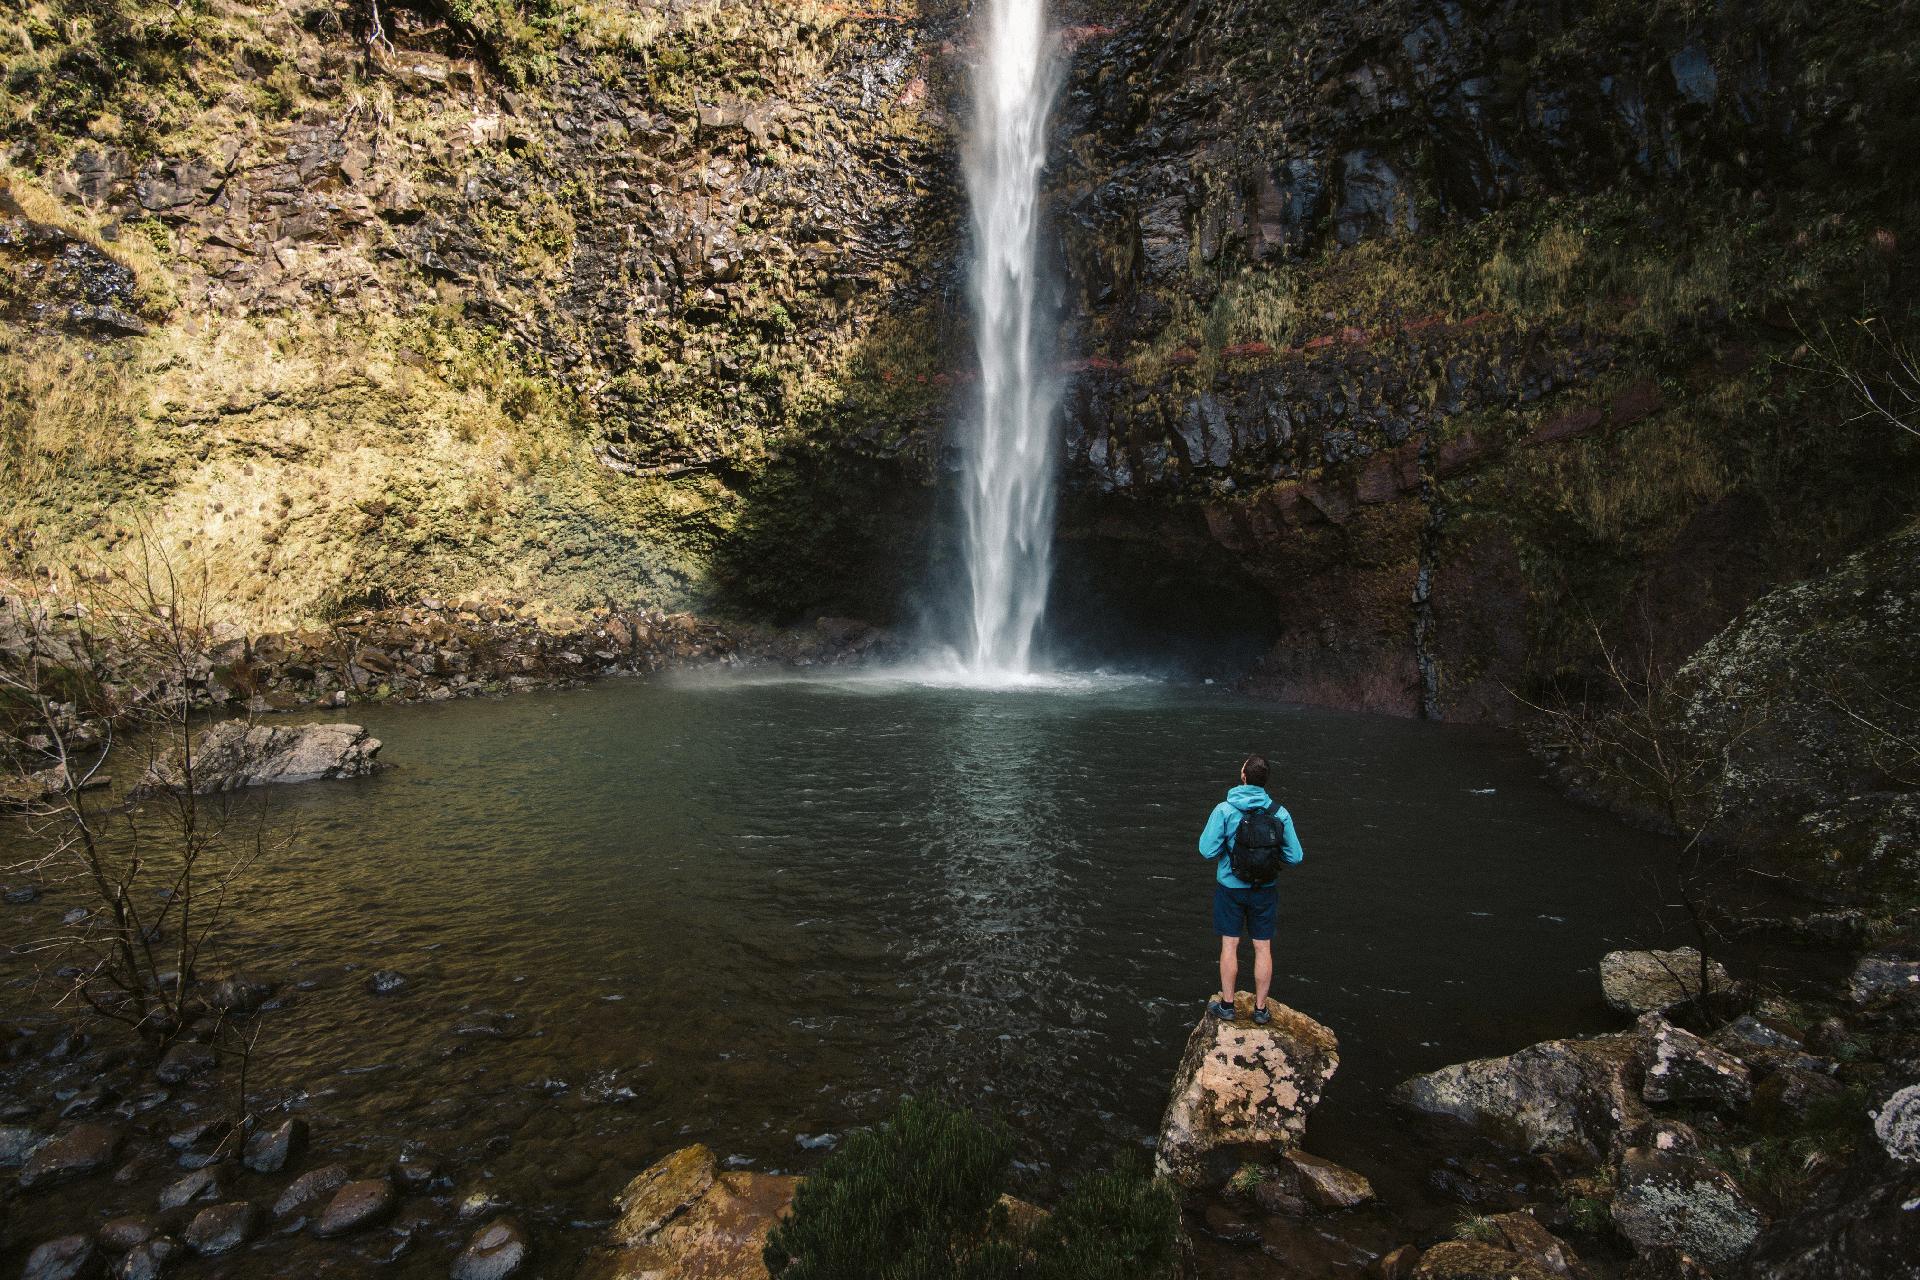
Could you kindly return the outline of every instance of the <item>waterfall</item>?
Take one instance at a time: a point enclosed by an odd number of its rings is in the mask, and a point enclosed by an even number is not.
[[[1035,632],[1045,606],[1052,566],[1054,419],[1059,397],[1039,256],[1041,172],[1045,163],[1048,119],[1058,84],[1053,35],[1048,28],[1045,0],[978,0],[978,51],[973,68],[973,118],[963,160],[973,228],[971,290],[980,378],[976,419],[967,437],[964,461],[965,558],[970,592],[970,629],[963,643],[963,660],[977,678],[1018,677],[1030,671]]]

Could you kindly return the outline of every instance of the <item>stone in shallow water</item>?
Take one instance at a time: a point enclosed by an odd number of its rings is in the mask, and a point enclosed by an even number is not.
[[[385,1178],[349,1182],[340,1188],[327,1203],[314,1226],[314,1233],[322,1238],[344,1235],[378,1221],[392,1209],[395,1199],[393,1187]]]
[[[155,1225],[151,1219],[143,1215],[129,1215],[111,1220],[101,1226],[97,1237],[104,1248],[117,1253],[125,1253],[155,1236]]]
[[[162,1189],[158,1197],[158,1208],[163,1212],[171,1211],[196,1201],[209,1201],[219,1199],[222,1189],[216,1170],[210,1168],[203,1168],[189,1173]]]
[[[1331,1029],[1287,1006],[1269,1000],[1273,1020],[1263,1028],[1252,1023],[1252,995],[1242,992],[1236,997],[1236,1019],[1230,1023],[1203,1012],[1190,1037],[1175,1075],[1172,1093],[1160,1130],[1156,1161],[1159,1172],[1191,1188],[1222,1184],[1250,1146],[1274,1153],[1295,1147],[1303,1134],[1308,1116],[1338,1065],[1337,1040]]]
[[[504,1280],[518,1273],[530,1256],[531,1249],[524,1232],[511,1218],[500,1218],[487,1224],[474,1233],[463,1250],[456,1258],[451,1270],[451,1280]]]
[[[1635,1015],[1664,1010],[1701,994],[1701,954],[1696,948],[1685,947],[1671,950],[1619,950],[1605,954],[1600,963],[1600,976],[1605,1001],[1618,1011]],[[1727,991],[1733,986],[1729,973],[1716,961],[1707,962],[1707,985],[1712,992]]]
[[[97,1250],[92,1240],[85,1235],[70,1235],[43,1242],[28,1255],[20,1275],[22,1280],[72,1280],[88,1273],[96,1262]]]
[[[132,1248],[113,1269],[114,1280],[158,1280],[182,1253],[182,1246],[168,1236],[158,1236]]]
[[[1633,1034],[1541,1042],[1508,1056],[1460,1063],[1405,1081],[1395,1090],[1395,1101],[1415,1111],[1472,1125],[1505,1144],[1536,1155],[1554,1155],[1588,1164],[1599,1163],[1618,1130],[1646,1119],[1647,1109],[1635,1086],[1641,1037]]]
[[[155,1069],[155,1075],[164,1083],[177,1084],[210,1071],[217,1065],[217,1053],[209,1046],[191,1042],[183,1042],[174,1045],[164,1054]]]
[[[298,1117],[290,1117],[274,1128],[259,1130],[249,1137],[244,1148],[243,1162],[248,1169],[262,1173],[278,1172],[304,1149],[308,1138],[308,1127],[306,1121]]]
[[[301,1175],[288,1185],[272,1207],[271,1214],[277,1220],[305,1212],[337,1191],[348,1182],[349,1174],[345,1166],[334,1164],[318,1168]]]
[[[766,1273],[761,1254],[774,1223],[789,1209],[799,1178],[741,1172],[719,1172],[712,1151],[697,1144],[675,1153],[634,1179],[615,1203],[623,1215],[610,1233],[611,1247],[591,1252],[575,1280],[763,1280]]]
[[[1339,1210],[1357,1207],[1374,1199],[1375,1193],[1370,1181],[1363,1175],[1327,1160],[1297,1150],[1286,1153],[1286,1161],[1296,1172],[1308,1203],[1322,1209]]]
[[[17,1167],[25,1162],[34,1148],[42,1139],[42,1134],[25,1126],[0,1126],[0,1166]]]
[[[82,1123],[65,1131],[40,1147],[28,1158],[20,1176],[20,1184],[23,1190],[55,1185],[87,1176],[107,1168],[117,1156],[121,1147],[122,1133],[116,1129],[99,1123]]]
[[[197,1254],[204,1257],[213,1257],[229,1252],[243,1244],[253,1233],[258,1221],[258,1210],[245,1200],[209,1206],[198,1213],[183,1232],[183,1241]]]
[[[193,790],[203,794],[226,792],[250,786],[363,776],[373,771],[381,743],[367,735],[361,726],[343,723],[285,726],[253,725],[236,720],[217,724],[199,734],[194,746]],[[130,795],[134,799],[184,785],[184,772],[179,758],[157,762]]]

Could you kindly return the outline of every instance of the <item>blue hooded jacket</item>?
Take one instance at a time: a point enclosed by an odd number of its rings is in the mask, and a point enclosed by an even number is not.
[[[1283,858],[1287,865],[1297,865],[1303,861],[1304,853],[1288,811],[1275,804],[1263,787],[1242,784],[1231,789],[1225,801],[1214,808],[1199,839],[1198,846],[1201,856],[1215,861],[1217,883],[1228,888],[1245,889],[1254,887],[1232,874],[1228,852],[1233,835],[1248,810],[1270,808],[1281,826],[1284,840]]]

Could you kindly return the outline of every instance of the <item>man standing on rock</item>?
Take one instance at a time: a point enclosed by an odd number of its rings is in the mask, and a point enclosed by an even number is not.
[[[1280,866],[1299,864],[1305,856],[1288,811],[1273,801],[1264,788],[1270,769],[1264,756],[1249,755],[1240,768],[1240,781],[1213,810],[1197,844],[1202,857],[1215,861],[1217,883],[1212,904],[1215,928],[1220,937],[1220,998],[1211,1002],[1208,1009],[1217,1018],[1233,1020],[1239,945],[1243,932],[1252,939],[1255,959],[1254,1023],[1265,1026],[1271,1019],[1266,1003],[1272,977],[1272,948],[1278,909],[1276,881]]]

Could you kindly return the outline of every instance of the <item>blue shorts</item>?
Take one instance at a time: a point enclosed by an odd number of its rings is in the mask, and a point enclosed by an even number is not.
[[[1256,941],[1270,941],[1275,937],[1278,899],[1277,887],[1238,889],[1216,884],[1213,903],[1214,926],[1218,935],[1224,937],[1248,937]]]

